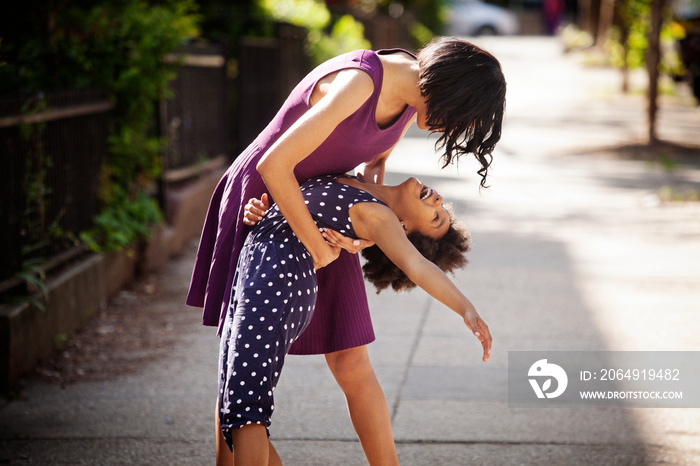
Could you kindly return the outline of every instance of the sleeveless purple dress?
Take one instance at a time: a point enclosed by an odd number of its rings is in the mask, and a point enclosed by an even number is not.
[[[383,82],[383,68],[378,55],[404,51],[397,49],[382,51],[359,50],[338,56],[320,65],[312,71],[296,86],[272,121],[228,169],[214,191],[204,225],[193,271],[187,302],[191,306],[203,307],[203,325],[218,326],[220,336],[226,309],[230,299],[238,257],[250,228],[242,222],[245,205],[251,197],[259,198],[268,191],[256,168],[258,161],[286,130],[311,107],[310,96],[317,82],[327,75],[342,69],[358,69],[367,73],[374,82],[374,93],[355,113],[340,123],[324,142],[295,168],[295,175],[300,184],[317,175],[345,173],[387,151],[399,140],[405,127],[415,113],[415,109],[407,107],[389,127],[380,128],[376,121],[376,109]],[[373,341],[374,337],[362,274],[358,257],[343,251],[338,259],[320,270],[317,276],[319,290],[314,317],[305,331],[295,342],[290,350],[290,354],[323,354],[367,344]]]

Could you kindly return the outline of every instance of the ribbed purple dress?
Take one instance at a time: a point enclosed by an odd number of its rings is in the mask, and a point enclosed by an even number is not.
[[[376,108],[383,82],[383,68],[378,55],[400,51],[396,49],[383,51],[359,50],[338,56],[318,66],[297,85],[272,121],[244,152],[240,154],[221,179],[211,199],[196,258],[187,301],[187,305],[203,307],[203,325],[218,326],[220,335],[226,308],[231,295],[235,270],[239,254],[250,228],[242,222],[245,205],[251,197],[259,198],[268,191],[256,168],[259,159],[290,126],[310,108],[310,96],[317,82],[322,78],[338,70],[352,68],[365,71],[374,81],[374,93],[356,112],[338,125],[323,144],[295,167],[295,175],[300,184],[317,175],[346,173],[359,165],[370,161],[393,146],[400,138],[406,125],[416,112],[409,106],[389,127],[379,128],[376,119]],[[359,258],[343,251],[337,260],[320,270],[317,276],[319,290],[314,317],[305,331],[295,342],[290,350],[290,354],[323,354],[367,344],[375,340],[373,332]]]

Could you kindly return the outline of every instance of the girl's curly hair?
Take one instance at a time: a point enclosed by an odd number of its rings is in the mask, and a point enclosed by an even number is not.
[[[432,262],[445,272],[451,272],[455,269],[464,267],[468,262],[465,254],[470,251],[470,236],[465,227],[457,222],[450,211],[450,227],[444,236],[437,240],[416,232],[409,233],[407,237],[420,253],[427,259]],[[401,292],[412,288],[416,286],[401,269],[394,264],[377,245],[362,250],[362,254],[366,262],[362,268],[365,278],[376,287],[378,294],[390,285],[394,291]]]
[[[436,142],[436,149],[443,149],[443,168],[464,155],[472,152],[482,167],[477,171],[481,177],[480,187],[486,187],[486,178],[492,159],[492,152],[500,139],[505,108],[506,82],[499,62],[493,55],[469,42],[456,38],[441,37],[434,40],[424,47],[418,54],[420,92],[427,100],[427,126],[440,129],[442,134]]]

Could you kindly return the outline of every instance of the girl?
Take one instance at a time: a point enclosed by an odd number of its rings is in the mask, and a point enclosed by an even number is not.
[[[319,270],[317,277],[319,290],[314,320],[289,350],[294,354],[325,354],[328,365],[345,394],[351,418],[370,465],[398,464],[387,404],[370,362],[366,346],[374,337],[359,260],[355,255],[343,251],[339,258],[326,267],[338,255],[316,228],[299,191],[299,184],[315,176],[328,173],[345,173],[364,163],[364,180],[381,184],[384,177],[384,162],[414,120],[420,128],[442,133],[437,142],[443,149],[445,166],[464,154],[473,153],[481,164],[480,174],[484,185],[492,151],[500,138],[505,101],[505,81],[498,61],[489,53],[463,40],[445,37],[428,44],[417,57],[403,50],[370,51],[360,50],[336,57],[314,69],[292,92],[276,116],[258,137],[232,164],[213,194],[200,242],[187,301],[190,305],[203,307],[203,323],[221,329],[230,297],[238,257],[249,230],[244,223],[244,204],[269,192]],[[344,242],[344,246],[355,252],[368,244],[362,242],[357,246]],[[218,457],[218,464],[230,464],[231,458]],[[217,448],[218,453],[225,455],[228,449]],[[217,428],[217,447],[222,439]]]
[[[219,408],[220,425],[229,448],[233,448],[235,466],[282,464],[268,439],[267,430],[274,407],[273,395],[287,352],[311,321],[318,291],[314,261],[275,205],[247,238],[239,259],[233,295],[224,321],[220,351]],[[471,303],[443,273],[466,263],[463,253],[468,252],[468,236],[455,225],[452,216],[443,206],[443,198],[413,177],[398,186],[386,186],[367,183],[344,175],[326,175],[303,183],[300,192],[315,224],[329,240],[336,256],[340,253],[335,231],[345,237],[366,239],[375,242],[365,267],[367,277],[381,290],[389,285],[398,290],[417,285],[458,313],[483,345],[483,362],[489,359],[492,341],[489,330]],[[440,268],[423,256],[414,245],[418,246],[439,264]],[[386,266],[389,259],[402,273],[393,272]]]

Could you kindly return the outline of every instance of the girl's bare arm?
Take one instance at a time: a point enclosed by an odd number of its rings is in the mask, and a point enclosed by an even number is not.
[[[358,236],[371,240],[418,286],[461,316],[468,327],[480,341],[484,350],[483,357],[484,363],[488,360],[491,351],[492,339],[489,329],[467,297],[461,292],[440,268],[423,257],[409,241],[398,220],[391,210],[384,206],[377,204],[364,203],[353,207],[351,214],[353,225]],[[362,206],[359,210],[354,208]]]
[[[327,88],[324,96],[282,135],[278,141],[267,151],[258,164],[257,168],[273,198],[292,229],[311,254],[316,268],[323,267],[337,258],[337,251],[327,244],[315,225],[305,204],[294,173],[295,166],[320,146],[340,122],[356,111],[372,94],[374,86],[370,76],[360,70],[344,70],[339,73]]]

